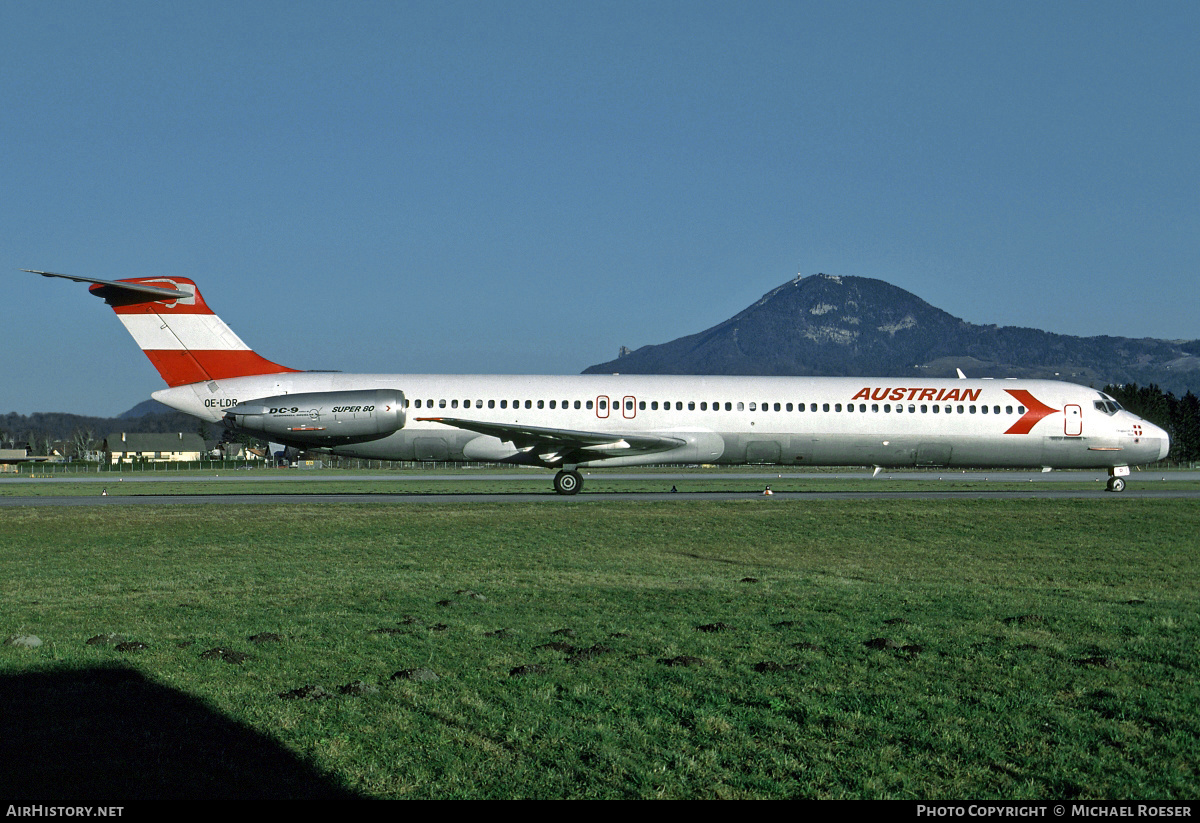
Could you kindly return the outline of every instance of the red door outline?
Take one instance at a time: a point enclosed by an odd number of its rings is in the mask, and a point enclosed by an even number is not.
[[[1074,404],[1068,404],[1064,406],[1064,433],[1068,436],[1080,436],[1082,432],[1082,415],[1081,406]]]
[[[601,395],[596,398],[596,413],[598,418],[607,418],[609,414],[610,401],[608,397]]]
[[[634,419],[636,416],[636,398],[632,396],[624,396],[622,403],[622,412],[625,419]]]

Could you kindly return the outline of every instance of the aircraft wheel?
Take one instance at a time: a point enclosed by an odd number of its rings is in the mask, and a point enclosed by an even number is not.
[[[559,471],[554,478],[554,489],[558,494],[569,495],[573,495],[579,492],[582,486],[582,476],[576,471]]]
[[[1107,490],[1113,492],[1122,492],[1125,488],[1125,482],[1123,478],[1119,477],[1110,477],[1107,483]]]

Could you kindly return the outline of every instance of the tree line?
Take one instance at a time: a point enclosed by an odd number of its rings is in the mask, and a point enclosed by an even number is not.
[[[49,455],[55,443],[66,444],[68,455],[80,459],[99,448],[102,439],[111,433],[120,431],[149,433],[192,432],[202,423],[198,418],[179,412],[146,415],[136,418],[107,418],[61,413],[35,413],[27,416],[13,412],[0,416],[0,448],[14,448],[20,443],[27,444],[35,454]]]

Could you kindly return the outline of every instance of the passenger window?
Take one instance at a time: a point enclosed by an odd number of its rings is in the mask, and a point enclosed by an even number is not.
[[[908,412],[911,413],[915,413],[916,410],[915,405],[911,404],[908,407]]]
[[[732,409],[732,403],[730,402],[726,402],[725,405],[725,411],[731,411]]]
[[[495,407],[495,401],[490,399],[488,401],[488,408],[490,409],[494,409]]]
[[[744,402],[740,401],[738,402],[737,403],[737,410],[739,411],[743,411],[744,409]]]
[[[683,407],[682,401],[677,401],[676,400],[675,407],[677,411],[681,411]]]
[[[932,407],[932,412],[936,414],[941,412],[940,411],[940,407],[939,407],[935,405],[933,406]]]
[[[524,400],[524,405],[526,409],[531,409],[532,407],[532,401],[530,400]]]
[[[922,404],[920,407],[921,413],[927,413],[928,410],[926,405]]]
[[[980,407],[980,410],[982,414],[987,414],[989,410],[987,406],[985,405],[984,405]]]
[[[581,401],[577,400],[575,401],[574,402],[574,408],[577,410],[581,408]]]
[[[1013,410],[1012,406],[1010,405],[1005,407],[1005,413],[1008,414],[1012,414]]]
[[[700,404],[700,410],[703,411],[707,411],[707,402],[703,401]]]
[[[997,405],[993,407],[993,413],[995,414],[999,414],[1000,412],[1000,407]]]
[[[841,412],[842,410],[842,404],[838,403],[840,404],[835,404],[834,408],[835,412]]]
[[[781,410],[781,404],[777,402],[773,405],[773,410],[777,412]]]
[[[822,411],[827,412],[830,410],[830,406],[828,403],[824,403],[823,405],[822,403]]]
[[[592,410],[593,408],[593,402],[592,400],[588,400],[585,405],[587,410]]]
[[[556,407],[556,402],[555,400],[551,400],[550,402],[549,400],[549,408],[551,409],[555,409]]]
[[[690,411],[694,411],[696,405],[694,401],[689,401],[688,404],[688,410]]]
[[[639,405],[638,403],[639,410],[644,411],[646,410],[646,402],[644,401],[639,401]]]
[[[749,411],[755,411],[756,409],[756,403],[752,402],[750,403],[749,404]]]
[[[975,405],[971,405],[970,407],[969,405],[969,413],[971,414],[975,414],[976,412],[976,407]]]
[[[789,403],[786,404],[786,411],[788,412],[792,412],[793,410],[793,404],[789,402]]]
[[[537,408],[542,410],[545,406],[544,401],[539,399],[537,402]]]

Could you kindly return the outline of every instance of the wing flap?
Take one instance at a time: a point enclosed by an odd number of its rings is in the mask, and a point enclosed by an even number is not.
[[[421,417],[416,420],[434,422],[495,437],[504,442],[512,442],[519,450],[548,448],[560,453],[571,450],[603,450],[607,447],[640,451],[664,451],[686,445],[685,440],[668,436],[639,432],[594,432],[487,422],[445,417]]]

